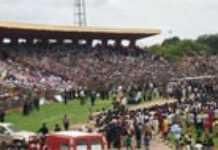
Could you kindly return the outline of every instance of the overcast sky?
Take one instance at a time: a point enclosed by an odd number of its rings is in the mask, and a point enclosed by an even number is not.
[[[88,25],[95,26],[136,27],[149,28],[157,28],[162,30],[162,34],[146,40],[140,42],[150,44],[157,43],[168,37],[176,35],[180,36],[182,38],[195,38],[199,35],[209,33],[218,33],[218,0],[86,0],[87,4],[87,9]],[[0,0],[0,21],[14,21],[35,23],[58,24],[74,24],[74,0]],[[172,30],[172,34],[168,33]]]

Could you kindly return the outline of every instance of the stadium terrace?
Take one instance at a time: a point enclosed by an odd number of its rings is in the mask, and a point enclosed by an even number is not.
[[[114,28],[92,27],[84,27],[68,26],[48,25],[34,24],[6,22],[0,22],[0,37],[1,43],[14,43],[12,44],[26,43],[31,44],[46,43],[50,44],[51,43],[68,43],[79,44],[84,43],[88,45],[92,45],[93,41],[96,40],[100,41],[103,45],[107,45],[109,40],[111,40],[118,45],[122,44],[122,41],[125,40],[129,41],[129,46],[134,46],[137,40],[155,35],[160,34],[160,30],[156,29],[129,28]]]

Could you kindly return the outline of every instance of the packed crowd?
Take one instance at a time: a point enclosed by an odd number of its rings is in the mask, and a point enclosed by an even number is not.
[[[30,89],[36,87],[42,89],[51,89],[51,90],[55,88],[57,90],[61,90],[65,88],[69,88],[69,85],[73,83],[70,82],[65,80],[61,77],[47,72],[35,67],[32,67],[26,64],[27,65],[11,60],[13,59],[7,59],[3,61],[1,59],[0,63],[1,83],[1,84],[6,85],[14,84],[20,86],[18,87],[28,88]]]
[[[108,91],[115,87],[121,85],[126,88],[132,87],[143,88],[145,83],[151,81],[158,85],[163,87],[172,79],[180,77],[206,75],[214,75],[218,73],[216,56],[186,58],[177,63],[172,62],[160,56],[151,53],[151,52],[138,48],[133,48],[109,46],[105,47],[98,45],[94,47],[89,47],[85,45],[76,46],[72,45],[50,45],[44,46],[27,45],[29,46],[21,45],[2,45],[0,53],[0,85],[3,86],[13,85],[13,86],[26,89],[51,90],[60,92],[73,90],[86,89],[98,91]]]
[[[32,106],[38,110],[40,105],[39,93],[43,91],[54,91],[54,95],[58,93],[63,95],[65,104],[67,100],[75,97],[79,98],[82,105],[87,97],[91,98],[93,105],[97,96],[107,97],[112,95],[115,100],[117,107],[112,110],[104,111],[95,118],[96,124],[106,136],[109,148],[114,147],[119,149],[122,147],[129,149],[144,147],[148,149],[150,141],[159,133],[163,139],[169,139],[174,141],[178,149],[185,147],[191,148],[196,146],[210,148],[214,146],[213,140],[214,134],[218,125],[218,108],[216,99],[217,83],[217,79],[212,79],[201,82],[197,81],[176,81],[178,77],[196,76],[203,75],[217,75],[218,71],[217,66],[217,56],[205,57],[187,58],[177,63],[171,62],[162,57],[153,54],[139,48],[125,48],[109,46],[104,48],[100,46],[92,47],[82,46],[78,47],[66,45],[59,45],[46,47],[26,46],[2,46],[0,53],[0,103],[3,102],[12,103],[6,99],[17,100],[21,99],[23,107],[23,114],[28,115],[31,111]],[[162,106],[156,106],[152,108],[129,111],[125,108],[125,103],[138,103],[143,100],[151,100],[153,95],[168,97],[175,97],[179,102]],[[39,132],[47,132],[45,123]],[[0,109],[0,118],[4,117],[4,111]],[[113,90],[122,85],[117,92]],[[59,130],[59,124],[55,128]],[[173,79],[174,82],[169,82]]]
[[[212,75],[217,75],[218,73],[218,56],[216,55],[208,56],[200,56],[188,57],[188,56],[184,58],[180,61],[177,63],[176,68],[177,75],[181,77],[194,76]]]
[[[55,94],[64,94],[65,92],[78,91],[77,96],[80,91],[91,91],[93,90],[103,95],[119,85],[126,87],[142,88],[148,80],[153,82],[159,79],[164,82],[166,78],[172,76],[174,72],[168,61],[163,58],[152,54],[139,48],[125,48],[109,46],[104,48],[98,45],[95,47],[65,45],[47,46],[46,47],[29,45],[30,46],[18,45],[14,46],[10,45],[1,45],[0,58],[0,86],[7,90],[1,91],[1,102],[8,102],[13,104],[5,104],[10,107],[22,104],[29,95],[39,95],[39,97],[44,97],[48,99],[53,99]],[[47,98],[45,93],[52,93],[48,96],[54,95],[51,97]],[[162,84],[162,81],[157,83]],[[72,93],[76,96],[75,92]]]
[[[100,128],[100,131],[105,134],[109,148],[113,148],[122,149],[120,148],[132,149],[145,147],[145,149],[149,149],[151,140],[154,140],[156,136],[160,134],[163,140],[168,140],[175,143],[177,149],[206,149],[211,150],[215,146],[213,139],[217,136],[218,116],[218,102],[215,98],[215,94],[218,90],[212,85],[202,83],[190,81],[184,81],[175,85],[171,96],[176,97],[178,101],[174,103],[157,106],[147,109],[134,110],[130,111],[124,107],[117,107],[111,110],[104,111],[95,118],[96,126]]]
[[[64,79],[71,82],[69,85],[73,86],[74,89],[80,87],[78,86],[87,87],[93,89],[109,89],[115,85],[121,85],[126,86],[132,84],[140,84],[142,80],[146,82],[149,78],[155,80],[165,76],[169,77],[173,75],[173,70],[168,61],[163,58],[157,56],[147,52],[141,49],[136,48],[132,48],[104,47],[96,46],[95,48],[83,46],[79,47],[73,47],[61,45],[60,46],[56,45],[58,46],[46,48],[26,47],[21,47],[17,46],[8,48],[9,47],[3,48],[7,53],[7,56],[17,62],[23,63],[32,67],[36,69],[38,76],[33,78],[33,82],[31,84],[35,84],[35,80],[37,81],[43,77],[43,82],[49,82],[46,84],[53,84],[50,86],[54,87],[58,84],[53,83],[53,81]],[[46,77],[45,75],[40,78],[38,74],[42,74],[42,70],[46,70],[48,72],[63,78],[59,79],[55,76],[51,76]],[[26,66],[25,70],[31,70]],[[29,76],[29,73],[25,73],[27,77]],[[37,74],[33,72],[32,74]],[[51,86],[54,84],[55,86]]]

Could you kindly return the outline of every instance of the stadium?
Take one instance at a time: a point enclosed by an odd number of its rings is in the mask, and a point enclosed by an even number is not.
[[[216,43],[218,39],[217,35],[200,36],[196,41],[182,40],[176,37],[165,39],[161,44],[148,47],[139,47],[136,41],[160,35],[162,30],[157,29],[135,28],[98,27],[62,25],[55,25],[0,21],[0,150],[13,149],[41,150],[45,149],[64,150],[68,149],[78,150],[135,149],[159,150],[184,149],[215,149],[218,145],[218,85],[218,60]]]

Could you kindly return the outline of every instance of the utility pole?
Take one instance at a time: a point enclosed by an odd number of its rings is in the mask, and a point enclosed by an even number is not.
[[[74,0],[74,24],[77,26],[81,26],[79,27],[84,26],[88,25],[87,24],[86,15],[86,4],[85,0]]]

